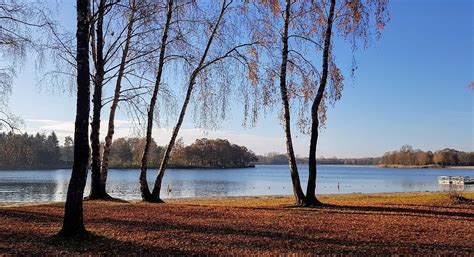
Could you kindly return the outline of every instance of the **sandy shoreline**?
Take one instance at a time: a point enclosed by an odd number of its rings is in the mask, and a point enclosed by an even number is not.
[[[446,168],[451,169],[466,170],[473,170],[474,172],[474,166],[451,166]]]

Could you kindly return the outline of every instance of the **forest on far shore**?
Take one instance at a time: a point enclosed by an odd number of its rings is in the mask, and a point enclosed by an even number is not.
[[[72,137],[66,137],[63,145],[60,145],[56,134],[53,132],[49,135],[38,133],[34,135],[7,133],[0,133],[0,169],[37,169],[72,168],[74,143]],[[174,149],[171,155],[170,167],[187,168],[229,168],[252,167],[258,160],[256,155],[250,150],[245,147],[230,143],[228,140],[220,139],[209,139],[203,138],[196,140],[193,144],[185,146],[182,139],[178,140]],[[139,168],[142,154],[145,144],[145,138],[117,138],[113,142],[109,158],[111,168]],[[158,168],[165,150],[165,146],[159,146],[152,140],[150,148],[150,153],[149,162],[151,168]]]
[[[48,135],[38,133],[34,135],[7,133],[0,133],[0,169],[40,169],[71,168],[73,161],[73,149],[74,143],[72,137],[66,137],[61,146],[56,134],[53,132]],[[269,165],[288,165],[287,154],[273,152],[262,155],[257,155],[251,150],[243,146],[235,145],[224,139],[211,139],[201,138],[186,147],[182,139],[177,140],[176,145],[171,155],[170,167],[175,168],[231,168],[252,167],[256,164]],[[390,167],[401,166],[474,166],[474,152],[464,152],[452,149],[445,149],[433,152],[429,151],[415,150],[409,145],[403,145],[399,151],[386,152],[382,157],[356,158],[318,158],[318,164],[347,165],[378,165]],[[139,168],[145,142],[144,138],[131,137],[133,138],[118,138],[113,141],[110,154],[109,161],[111,168]],[[151,168],[159,168],[166,146],[158,146],[154,140],[151,140],[149,163]],[[308,164],[308,158],[296,157],[297,164]]]
[[[354,158],[339,158],[335,157],[329,158],[324,158],[322,157],[317,159],[318,164],[344,165],[376,165],[381,162],[381,157]],[[258,155],[258,164],[269,165],[279,165],[288,164],[287,154],[282,153],[273,152],[263,155]],[[308,164],[309,160],[307,157],[296,157],[296,162],[299,164]]]
[[[413,149],[413,147],[409,145],[404,145],[397,151],[386,152],[382,157],[352,158],[339,158],[335,157],[329,158],[318,158],[318,164],[349,165],[378,165],[386,167],[421,166],[419,167],[428,166],[474,166],[474,152],[464,152],[448,148],[440,150],[434,152],[430,151],[423,151],[419,149]],[[286,154],[273,152],[263,156],[261,155],[258,156],[258,164],[286,164],[288,163]],[[297,156],[296,161],[300,164],[308,164],[308,158],[298,158]]]
[[[460,151],[453,149],[447,148],[433,152],[431,151],[424,151],[419,149],[415,149],[410,145],[403,145],[398,151],[386,152],[382,158],[381,162],[379,164],[385,165],[418,166],[428,166],[432,165],[445,166],[474,166],[474,152],[466,152]]]

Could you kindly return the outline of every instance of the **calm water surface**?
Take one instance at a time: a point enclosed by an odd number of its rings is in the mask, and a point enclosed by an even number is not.
[[[287,165],[259,165],[255,168],[215,170],[188,169],[184,170],[171,169],[165,174],[162,191],[163,198],[231,196],[284,195],[292,195],[290,176]],[[441,191],[453,189],[457,190],[474,191],[474,187],[469,185],[451,188],[437,184],[437,177],[441,175],[464,176],[474,176],[474,170],[430,169],[395,169],[364,166],[323,165],[318,167],[318,174],[317,193],[322,194],[393,192],[432,191]],[[0,171],[0,203],[19,202],[65,201],[67,189],[71,170],[25,171]],[[128,170],[110,170],[108,177],[108,191],[112,196],[129,200],[140,199],[138,179],[139,175],[138,168]],[[299,168],[303,187],[306,188],[307,166],[301,164]],[[156,170],[149,170],[148,179],[150,183],[154,181],[156,174]],[[89,192],[89,180],[84,191]]]

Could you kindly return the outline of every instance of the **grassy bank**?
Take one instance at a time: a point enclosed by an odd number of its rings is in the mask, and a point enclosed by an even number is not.
[[[404,193],[400,194],[361,194],[320,196],[325,206],[316,208],[293,208],[291,197],[243,197],[172,200],[165,204],[94,202],[85,202],[85,217],[87,229],[93,233],[86,241],[65,241],[52,237],[62,226],[63,203],[30,206],[0,207],[0,254],[97,254],[101,253],[114,254],[138,253],[145,254],[233,254],[316,253],[390,254],[395,253],[418,254],[454,254],[469,255],[474,254],[474,205],[468,201],[456,201],[446,193]],[[474,199],[474,192],[462,193],[465,198]]]

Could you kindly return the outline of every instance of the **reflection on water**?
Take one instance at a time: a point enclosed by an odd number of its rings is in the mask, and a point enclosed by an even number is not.
[[[439,185],[440,191],[474,191],[474,185],[472,184],[441,184]]]
[[[262,165],[252,169],[202,170],[197,169],[183,170],[176,170],[170,169],[166,174],[163,182],[162,193],[163,198],[230,196],[283,195],[292,195],[292,190],[289,172],[287,165],[278,165],[270,166]],[[433,191],[474,191],[474,185],[439,185],[436,178],[441,175],[462,176],[474,176],[474,170],[422,169],[390,169],[367,166],[349,166],[323,165],[318,167],[318,177],[317,192],[321,194],[354,193]],[[70,175],[70,170],[49,170],[47,171],[0,171],[0,202],[30,202],[65,201]],[[112,196],[130,200],[140,198],[138,179],[139,174],[138,170],[109,170],[107,190]],[[307,171],[307,166],[299,166],[303,185],[306,185]],[[148,177],[151,187],[157,172],[148,172]],[[88,180],[85,192],[89,192],[90,188]]]

